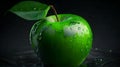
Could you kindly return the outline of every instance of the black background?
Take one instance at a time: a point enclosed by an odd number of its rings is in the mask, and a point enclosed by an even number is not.
[[[92,1],[82,0],[84,1],[80,0],[38,0],[43,3],[50,4],[54,5],[58,13],[67,13],[79,15],[85,18],[89,23],[93,31],[94,37],[93,44],[93,48],[107,49],[110,50],[110,49],[114,51],[112,52],[116,52],[120,53],[120,33],[120,17],[119,2],[114,0],[115,1],[109,1],[103,0],[105,1],[97,0]],[[12,55],[13,55],[17,52],[21,52],[29,50],[32,50],[30,46],[29,39],[29,33],[30,29],[35,22],[36,21],[27,21],[9,12],[6,11],[12,7],[12,6],[21,1],[21,0],[16,1],[14,0],[5,0],[1,2],[0,3],[0,17],[1,15],[0,24],[0,58],[4,58],[9,56]],[[49,13],[48,15],[52,14],[53,13]]]

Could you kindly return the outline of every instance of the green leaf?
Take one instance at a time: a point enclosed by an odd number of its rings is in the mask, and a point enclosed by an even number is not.
[[[47,14],[50,8],[51,7],[45,4],[39,3],[41,2],[31,1],[23,1],[19,3],[14,6],[10,9],[11,12],[17,15],[22,18],[26,19],[27,20],[38,20],[46,17]]]

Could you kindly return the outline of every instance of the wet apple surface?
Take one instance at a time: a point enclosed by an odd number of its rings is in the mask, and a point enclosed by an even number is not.
[[[90,27],[87,21],[81,17],[76,15],[70,14],[60,14],[58,16],[60,20],[61,21],[57,22],[55,16],[50,16],[46,18],[43,20],[39,21],[33,25],[33,26],[30,33],[30,38],[32,46],[35,51],[39,56],[44,63],[45,64],[49,64],[55,66],[67,66],[71,67],[76,66],[76,67],[83,62],[89,53],[92,47],[92,32]]]

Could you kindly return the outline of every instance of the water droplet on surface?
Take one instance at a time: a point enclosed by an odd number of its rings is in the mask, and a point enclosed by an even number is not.
[[[35,49],[36,53],[38,53],[38,48],[36,46]]]
[[[95,64],[98,65],[102,63],[103,61],[103,59],[101,58],[95,58]]]
[[[109,50],[110,54],[112,51],[113,50]]]
[[[22,57],[24,56],[19,56],[20,59],[24,58]]]
[[[103,61],[103,59],[100,59],[100,61]]]
[[[98,50],[98,48],[95,48],[95,50]]]
[[[98,65],[97,61],[95,64]]]

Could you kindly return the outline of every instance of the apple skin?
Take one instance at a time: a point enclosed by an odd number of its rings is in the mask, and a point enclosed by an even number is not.
[[[41,59],[42,62],[46,65],[51,65],[53,67],[77,67],[85,60],[89,53],[92,47],[92,43],[93,37],[92,32],[90,26],[86,20],[79,16],[72,14],[58,14],[59,22],[57,21],[55,15],[49,16],[46,18],[35,23],[32,28],[30,34],[30,41],[32,45],[31,45],[34,50]]]

